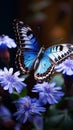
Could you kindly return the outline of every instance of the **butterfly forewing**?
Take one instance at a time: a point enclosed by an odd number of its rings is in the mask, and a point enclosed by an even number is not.
[[[24,23],[22,21],[14,20],[14,28],[16,36],[16,37],[18,44],[18,48],[19,46],[17,53],[16,60],[16,64],[18,64],[18,68],[22,70],[23,73],[28,72],[33,65],[35,58],[39,50],[39,45],[35,36],[32,31],[30,27],[26,26],[24,26]]]
[[[40,48],[37,40],[34,34],[29,26],[25,26],[23,22],[21,21],[19,21],[15,20],[14,23],[14,30],[16,35],[16,39],[18,39],[18,44],[22,47],[20,48],[24,49],[22,48],[30,50],[31,49],[34,51],[39,51]]]

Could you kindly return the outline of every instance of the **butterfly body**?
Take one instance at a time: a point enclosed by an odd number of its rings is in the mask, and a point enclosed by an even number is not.
[[[54,71],[54,68],[56,64],[58,64],[64,60],[65,60],[65,58],[69,57],[73,52],[73,45],[69,44],[65,44],[55,45],[50,47],[46,49],[44,47],[40,47],[37,40],[30,27],[26,26],[24,26],[24,23],[20,21],[15,21],[15,30],[17,37],[19,45],[18,43],[18,49],[16,57],[16,63],[18,67],[22,72],[23,74],[30,73],[31,73],[31,70],[34,69],[34,76],[35,78],[38,82],[43,81],[50,77]]]

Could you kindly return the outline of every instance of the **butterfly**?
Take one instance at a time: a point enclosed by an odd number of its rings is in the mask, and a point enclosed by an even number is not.
[[[23,22],[24,21],[20,21],[16,20],[14,22],[14,28],[16,36],[16,38],[18,42],[18,50],[16,56],[16,61],[17,67],[21,70],[23,74],[27,74],[31,72],[32,69],[34,69],[34,78],[39,82],[44,81],[51,78],[49,77],[54,73],[55,69],[54,70],[55,66],[56,65],[58,64],[68,57],[73,53],[73,45],[71,44],[66,44],[54,45],[46,49],[44,47],[40,47],[40,46],[32,30],[29,26],[25,26]]]

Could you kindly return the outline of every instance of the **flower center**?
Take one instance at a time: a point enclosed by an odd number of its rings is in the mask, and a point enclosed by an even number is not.
[[[45,88],[45,92],[49,94],[50,92],[51,94],[51,89],[47,87]]]
[[[6,78],[8,81],[13,83],[15,81],[14,76],[10,75],[7,75]]]
[[[27,111],[30,109],[30,104],[28,102],[24,104],[24,108],[26,112]]]

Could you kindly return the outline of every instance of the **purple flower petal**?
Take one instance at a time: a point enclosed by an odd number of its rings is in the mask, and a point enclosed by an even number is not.
[[[70,76],[73,75],[73,60],[72,60],[69,58],[67,59],[59,65],[58,64],[55,68],[57,72],[62,72],[62,73]]]
[[[32,90],[32,92],[38,92],[39,94],[39,99],[41,103],[46,104],[46,103],[53,104],[58,103],[58,101],[62,98],[60,97],[64,96],[64,93],[61,91],[62,89],[60,86],[56,87],[56,83],[53,82],[53,83],[44,82],[40,84],[36,84]]]
[[[40,102],[35,98],[30,98],[29,96],[25,96],[25,97],[19,99],[16,103],[17,111],[14,115],[18,117],[15,119],[19,119],[22,123],[24,123],[28,120],[26,119],[30,120],[31,118],[31,116],[32,118],[34,114],[34,116],[37,115],[41,115],[41,113],[45,112],[45,108],[41,106]]]
[[[18,71],[13,74],[13,68],[11,68],[10,67],[9,72],[6,67],[4,67],[4,71],[1,70],[0,77],[0,81],[1,85],[4,89],[5,90],[9,90],[9,93],[13,93],[14,89],[15,90],[19,93],[21,92],[24,87],[26,87],[26,84],[22,82],[23,80],[23,78],[19,78],[18,75],[19,77],[20,72]]]
[[[7,46],[9,48],[15,48],[17,46],[14,40],[10,38],[8,37],[10,36],[3,35],[1,36],[0,37],[0,45],[5,44],[6,45],[5,48]]]

